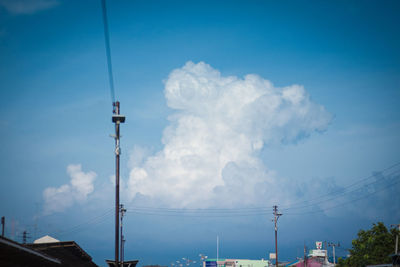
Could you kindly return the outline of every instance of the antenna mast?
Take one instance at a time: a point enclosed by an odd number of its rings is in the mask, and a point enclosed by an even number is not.
[[[115,125],[115,135],[113,136],[115,139],[115,154],[116,158],[115,189],[115,266],[119,266],[120,263],[119,258],[119,240],[120,236],[119,227],[119,220],[120,208],[119,199],[120,165],[120,156],[121,152],[120,147],[120,124],[125,122],[125,116],[120,115],[120,102],[115,100],[114,83],[113,78],[111,56],[111,51],[110,46],[108,24],[107,19],[106,0],[102,0],[103,21],[104,25],[105,43],[107,59],[108,72],[110,89],[111,93],[111,97],[113,109],[112,121]]]
[[[116,162],[115,187],[115,262],[117,267],[119,264],[119,215],[120,211],[119,196],[120,190],[119,186],[120,178],[120,156],[121,152],[120,145],[120,123],[125,123],[125,116],[120,115],[120,104],[118,100],[115,104],[114,114],[112,117],[112,121],[115,125],[115,150]]]

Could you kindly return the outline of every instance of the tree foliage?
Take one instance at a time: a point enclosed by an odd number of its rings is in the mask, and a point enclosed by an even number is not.
[[[358,237],[352,241],[352,249],[350,249],[350,256],[346,259],[339,259],[339,266],[343,266],[360,267],[368,265],[378,264],[391,263],[391,259],[389,255],[394,253],[395,247],[395,238],[398,230],[394,229],[388,230],[382,222],[378,222],[369,230],[360,230],[358,233]]]

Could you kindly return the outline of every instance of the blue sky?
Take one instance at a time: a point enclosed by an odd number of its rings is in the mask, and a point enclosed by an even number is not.
[[[127,241],[126,257],[140,259],[141,264],[169,264],[183,257],[196,258],[200,252],[215,258],[215,239],[220,236],[222,257],[264,259],[273,248],[272,204],[280,205],[284,214],[280,220],[280,257],[289,260],[301,255],[304,242],[311,246],[316,240],[339,242],[348,247],[360,228],[369,228],[373,222],[382,221],[387,225],[399,222],[399,166],[382,171],[400,161],[400,108],[400,65],[399,2],[393,1],[107,1],[116,96],[127,119],[122,128],[122,198],[128,209],[125,221]],[[62,240],[76,240],[102,266],[105,258],[113,258],[113,204],[114,142],[109,136],[113,131],[100,1],[22,0],[14,1],[0,0],[0,91],[1,180],[0,195],[2,216],[6,216],[8,235],[16,237],[25,229],[35,235],[48,234]],[[257,215],[245,216],[253,207],[262,207]],[[213,209],[217,209],[230,217],[215,216]]]

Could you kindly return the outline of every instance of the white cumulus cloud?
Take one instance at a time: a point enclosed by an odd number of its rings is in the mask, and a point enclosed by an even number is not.
[[[259,151],[270,144],[291,143],[308,136],[313,132],[324,131],[332,118],[322,105],[313,102],[302,85],[293,85],[281,88],[277,88],[269,81],[257,75],[251,74],[241,78],[233,76],[225,77],[217,70],[202,62],[198,63],[187,62],[183,67],[172,71],[165,83],[165,96],[169,107],[175,111],[169,118],[169,125],[164,129],[162,141],[164,146],[161,151],[136,161],[132,160],[128,186],[128,191],[131,199],[143,197],[170,206],[203,208],[217,206],[229,207],[233,206],[254,205],[266,199],[272,200],[290,193],[280,185],[280,181],[273,171],[269,170],[259,156]],[[139,150],[132,154],[141,155]]]
[[[55,187],[49,187],[44,190],[43,195],[45,203],[44,210],[46,214],[54,212],[59,212],[64,210],[68,207],[72,206],[76,202],[81,202],[86,200],[88,195],[93,192],[94,188],[93,183],[97,175],[95,172],[91,171],[86,173],[82,171],[82,168],[80,164],[75,165],[71,164],[67,166],[67,172],[71,179],[69,184],[65,184],[57,188]]]

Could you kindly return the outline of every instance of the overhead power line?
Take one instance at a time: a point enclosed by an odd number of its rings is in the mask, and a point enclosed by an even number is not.
[[[340,189],[332,191],[322,195],[319,195],[316,197],[298,202],[296,202],[294,206],[293,203],[284,205],[282,205],[287,207],[289,208],[284,208],[281,210],[285,210],[292,209],[295,207],[302,205],[302,203],[308,204],[313,201],[317,202],[321,202],[325,197],[333,196],[331,195],[341,194],[346,190],[370,179],[375,177],[375,173],[366,177],[360,179],[350,184],[340,188]],[[400,162],[397,162],[397,163],[390,166],[382,170],[376,172],[378,173],[382,173],[382,174],[389,170],[390,170],[400,165]],[[399,171],[395,169],[395,171],[385,175],[391,175]],[[372,182],[374,183],[376,182],[378,183],[379,181]]]
[[[91,226],[104,222],[107,217],[111,217],[112,213],[114,208],[111,208],[101,214],[91,218],[81,223],[66,229],[56,232],[56,234],[61,235],[71,234],[74,233],[79,232],[85,229],[86,227]]]
[[[301,215],[317,213],[324,212],[331,209],[340,207],[356,202],[360,200],[374,196],[374,194],[388,189],[395,185],[400,183],[400,180],[398,176],[397,178],[398,180],[392,183],[388,184],[384,187],[374,191],[375,192],[370,193],[354,199],[350,199],[350,200],[333,206],[326,208],[324,208],[320,210],[307,212],[295,213],[287,213],[287,215]]]
[[[381,184],[389,182],[400,178],[400,177],[396,176],[400,171],[400,169],[393,170],[394,167],[399,166],[400,162],[397,163],[378,172],[388,177],[393,176],[390,178],[377,180],[362,184],[370,179],[375,177],[375,175],[368,176],[346,186],[334,191],[326,193],[317,197],[299,202],[294,205],[285,205],[288,207],[282,210],[290,211],[302,209],[331,201],[337,201],[338,197],[342,197],[355,192],[374,185],[378,186]],[[249,215],[256,214],[268,214],[270,210],[266,207],[255,207],[235,208],[231,209],[227,208],[209,208],[205,209],[189,208],[180,209],[178,208],[152,207],[145,207],[131,206],[130,208],[131,212],[151,214],[152,213],[170,213],[168,214],[178,213],[188,215],[202,216],[202,214],[208,214],[212,215],[214,214],[218,217],[222,217],[226,215],[226,213],[231,214]],[[384,173],[390,170],[392,170],[390,173]],[[359,185],[358,188],[354,186]],[[300,204],[305,203],[304,206]]]
[[[308,205],[295,205],[284,209],[286,215],[303,215],[321,213],[336,208],[342,207],[367,198],[372,197],[377,193],[387,190],[400,183],[400,169],[393,170],[393,168],[400,165],[400,162],[378,172],[385,175],[386,179],[378,180],[362,184],[375,176],[373,175],[363,178],[342,188],[341,191],[337,190],[317,198],[312,198],[316,201],[302,201]],[[204,209],[192,208],[177,208],[138,206],[130,205],[127,212],[148,216],[176,217],[179,216],[191,217],[212,218],[237,217],[266,216],[270,214],[270,208],[266,207],[252,207],[230,208],[208,208]],[[113,207],[104,212],[81,223],[55,233],[62,235],[76,233],[85,230],[87,227],[102,223],[112,216]],[[361,195],[356,195],[357,191],[370,187],[375,186],[374,191],[369,193],[366,189]],[[356,197],[349,198],[342,202],[337,201],[350,194],[355,195]],[[307,211],[306,208],[314,207],[318,207],[318,210]],[[322,208],[317,204],[326,204]],[[390,170],[392,171],[387,174],[384,173]],[[327,195],[327,199],[322,197]],[[356,185],[360,186],[353,188]]]
[[[323,197],[319,198],[314,198],[314,201],[309,201],[308,200],[308,204],[304,205],[295,205],[285,209],[282,210],[285,210],[302,209],[310,207],[319,204],[331,201],[337,201],[338,197],[341,197],[360,190],[363,188],[374,185],[377,185],[383,182],[388,182],[386,181],[378,181],[378,180],[363,185],[359,187],[355,188],[351,190],[346,190],[354,185],[353,183],[351,186],[349,186],[341,189],[328,194],[326,194],[325,198]],[[400,172],[400,170],[396,170],[388,174],[388,176],[396,174]]]
[[[233,212],[219,213],[221,214],[213,213],[197,213],[193,212],[191,213],[187,213],[183,210],[180,212],[172,212],[154,211],[136,210],[131,208],[128,212],[130,213],[134,213],[143,215],[160,216],[174,217],[179,216],[192,217],[215,218],[220,217],[218,218],[225,217],[241,217],[258,216],[262,216],[270,214],[267,212],[259,212],[247,213]]]
[[[109,81],[111,96],[112,104],[116,103],[115,102],[115,96],[114,83],[112,67],[111,53],[110,42],[109,32],[107,14],[106,4],[105,0],[102,0],[102,6],[103,16],[104,28],[105,42],[106,52],[108,71]]]

